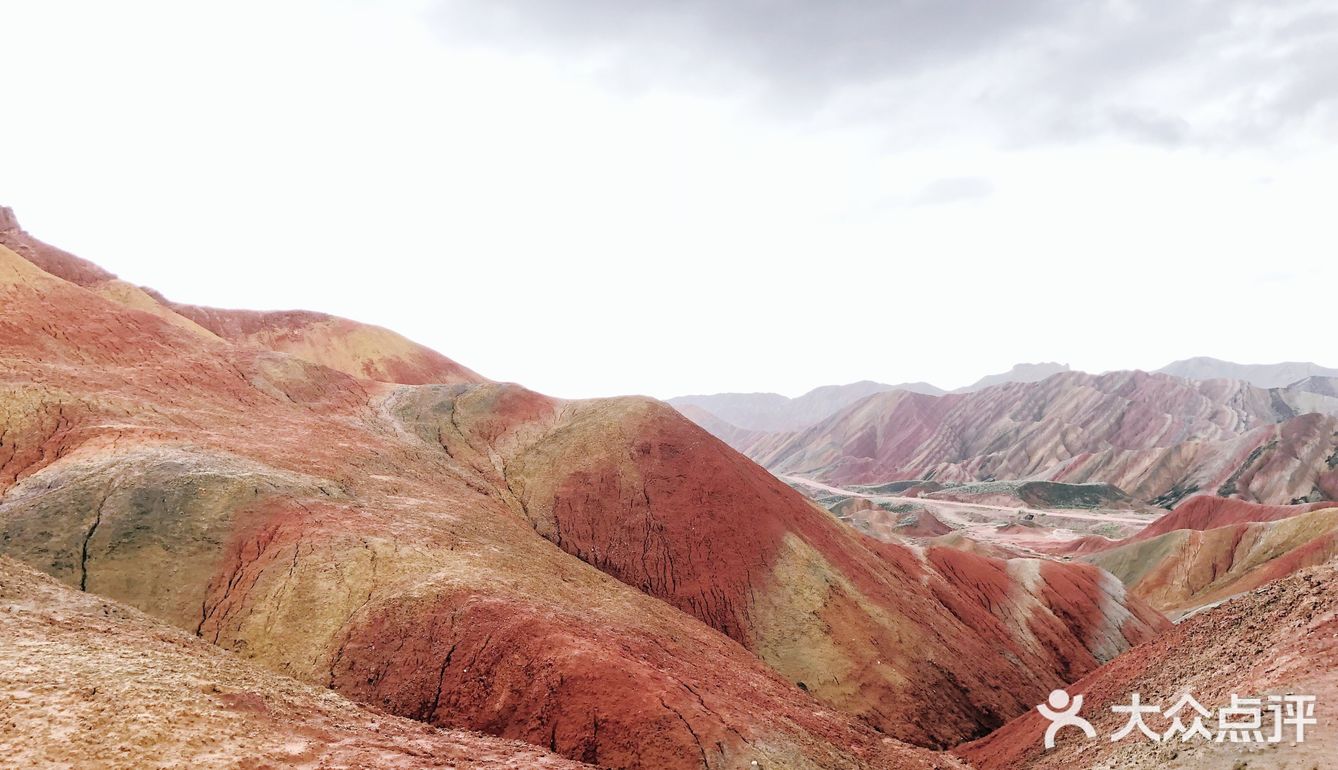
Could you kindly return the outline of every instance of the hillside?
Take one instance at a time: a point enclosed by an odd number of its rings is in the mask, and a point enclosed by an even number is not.
[[[1084,558],[1114,574],[1132,592],[1173,617],[1251,589],[1309,567],[1323,564],[1338,555],[1338,508],[1329,508],[1276,520],[1229,524],[1204,530],[1179,529],[1146,539],[1142,537]]]
[[[565,760],[529,745],[456,730],[441,730],[359,706],[328,690],[285,678],[123,605],[74,590],[9,559],[0,556],[0,646],[5,664],[0,667],[0,703],[4,703],[0,747],[0,766],[125,768],[164,767],[377,768],[425,770],[456,766],[482,770],[574,770],[591,766]]]
[[[1097,739],[1087,740],[1075,729],[1060,731],[1055,750],[1044,751],[1041,738],[1048,722],[1033,710],[988,737],[960,748],[957,752],[979,770],[1070,770],[1074,768],[1191,768],[1199,769],[1246,768],[1265,770],[1333,767],[1338,760],[1338,716],[1324,705],[1338,699],[1338,650],[1333,641],[1338,631],[1338,566],[1330,563],[1275,582],[1184,621],[1168,633],[1094,671],[1067,690],[1085,697],[1081,712],[1098,731]],[[1186,691],[1212,711],[1229,704],[1231,693],[1244,698],[1294,693],[1316,696],[1318,725],[1307,728],[1303,744],[1289,739],[1268,746],[1199,740],[1155,743],[1133,736],[1113,743],[1109,737],[1126,723],[1127,716],[1111,712],[1111,705],[1128,704],[1132,692],[1140,693],[1143,703],[1167,707]],[[1164,730],[1168,720],[1149,716],[1151,729]],[[1265,715],[1267,728],[1271,728],[1272,717]]]
[[[820,767],[919,766],[920,755],[842,714],[824,708],[727,636],[553,547],[520,514],[489,461],[451,457],[441,443],[423,441],[387,412],[387,400],[408,387],[376,383],[285,354],[203,337],[158,313],[127,306],[39,269],[9,250],[0,247],[0,393],[6,438],[0,456],[2,550],[74,586],[124,602],[278,671],[409,717],[535,743],[572,758],[623,768],[694,768],[742,759]]]
[[[946,746],[985,733],[1025,710],[1035,698],[1165,629],[1165,621],[1099,569],[1081,564],[1016,565],[947,549],[923,552],[862,537],[665,405],[645,399],[555,400],[512,385],[459,381],[451,370],[436,384],[382,382],[323,364],[209,320],[227,313],[196,313],[216,334],[150,294],[108,293],[95,268],[66,255],[49,263],[69,281],[0,246],[0,391],[5,437],[0,454],[0,549],[76,588],[118,600],[279,672],[407,717],[537,744],[569,758],[613,768],[783,767],[849,769],[941,766],[942,757],[907,745]]]
[[[1329,503],[1319,502],[1290,505],[1262,505],[1239,500],[1208,495],[1196,495],[1182,503],[1173,510],[1134,536],[1134,540],[1149,539],[1178,530],[1207,530],[1241,523],[1278,521],[1311,511],[1332,507]]]

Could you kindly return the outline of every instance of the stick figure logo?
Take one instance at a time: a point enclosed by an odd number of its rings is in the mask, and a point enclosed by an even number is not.
[[[1077,715],[1082,706],[1083,696],[1079,695],[1071,697],[1065,690],[1057,689],[1049,693],[1048,704],[1041,704],[1036,707],[1039,713],[1051,722],[1044,735],[1044,745],[1047,750],[1054,748],[1056,734],[1060,728],[1070,726],[1080,728],[1088,738],[1096,737],[1096,730],[1087,720]]]

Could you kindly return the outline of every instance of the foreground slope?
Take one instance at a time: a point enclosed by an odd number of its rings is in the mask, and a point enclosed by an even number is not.
[[[466,732],[442,730],[361,707],[332,692],[282,677],[120,604],[76,591],[7,558],[0,557],[0,754],[2,767],[88,767],[115,768],[174,767],[367,768],[471,768],[477,770],[573,770],[590,766],[565,760],[526,744]]]
[[[473,394],[470,439],[515,419],[511,409],[583,409],[591,441],[608,452],[694,455],[681,434],[664,444],[639,437],[648,426],[631,420],[649,403],[637,400],[570,405],[503,385],[395,386],[362,379],[293,356],[202,334],[159,310],[142,309],[64,279],[0,246],[0,403],[4,440],[0,448],[2,550],[78,588],[116,598],[284,673],[416,719],[524,740],[602,767],[667,769],[749,766],[838,769],[934,767],[952,761],[905,745],[818,701],[719,630],[581,560],[537,534],[502,472],[503,456],[480,443],[473,454],[418,428],[455,412],[433,407],[415,424],[396,404],[418,393],[431,405],[443,394]],[[790,491],[663,406],[654,404],[651,414],[673,419],[728,458],[722,489],[762,484],[739,508],[722,506],[672,471],[662,492],[688,507],[650,505],[653,517],[750,517],[763,512],[756,498]],[[954,691],[946,696],[960,719],[935,739],[945,741],[980,731],[982,696]],[[771,592],[770,607],[800,617],[812,610],[795,593]],[[938,657],[983,682],[989,670],[939,651]],[[1047,668],[1025,673],[1031,690],[1057,680],[1062,673]],[[1106,640],[1111,622],[1136,636],[1141,629],[1114,615],[1093,623]],[[567,472],[534,463],[533,478],[565,479]],[[592,501],[620,509],[635,497]],[[815,521],[827,514],[805,507]]]
[[[1089,741],[1072,728],[1059,732],[1055,750],[1043,751],[1042,737],[1048,722],[1033,711],[986,738],[957,750],[979,770],[1070,770],[1074,768],[1197,768],[1306,769],[1338,767],[1338,713],[1332,707],[1338,696],[1338,566],[1331,562],[1273,583],[1182,622],[1174,630],[1114,660],[1068,688],[1069,693],[1085,695],[1081,713],[1097,728],[1098,738]],[[1128,717],[1111,712],[1111,705],[1128,704],[1133,692],[1141,694],[1143,703],[1168,706],[1187,691],[1211,711],[1229,704],[1232,693],[1244,698],[1293,693],[1316,696],[1318,724],[1307,729],[1304,743],[1288,740],[1259,749],[1256,745],[1200,741],[1155,743],[1132,736],[1113,743],[1108,736],[1123,727]],[[1168,723],[1159,717],[1148,717],[1152,730],[1164,730]]]

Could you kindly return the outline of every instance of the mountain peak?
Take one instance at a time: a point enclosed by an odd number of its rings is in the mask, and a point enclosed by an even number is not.
[[[1020,363],[1013,366],[1008,372],[986,376],[969,386],[959,388],[953,393],[968,393],[995,385],[1014,382],[1028,383],[1043,380],[1055,374],[1072,371],[1070,365],[1053,362],[1040,362],[1038,363]]]
[[[0,206],[0,232],[16,230],[21,229],[12,208],[5,206]]]

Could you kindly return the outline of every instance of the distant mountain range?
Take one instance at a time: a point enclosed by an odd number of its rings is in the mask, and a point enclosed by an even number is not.
[[[934,396],[971,393],[1002,384],[1040,382],[1056,374],[1075,371],[1065,363],[1019,363],[1006,372],[984,376],[972,384],[949,391],[923,381],[889,384],[866,380],[845,385],[822,386],[794,399],[772,392],[693,395],[670,398],[668,402],[710,431],[732,443],[749,434],[796,431],[814,425],[848,406],[874,394],[898,391]],[[1338,378],[1338,370],[1307,362],[1287,362],[1275,364],[1240,364],[1207,357],[1196,357],[1175,362],[1155,371],[1193,381],[1236,380],[1261,388],[1281,388],[1292,386],[1293,392],[1309,392],[1325,398],[1316,400],[1319,407],[1302,411],[1332,411],[1326,398],[1338,398],[1338,389],[1329,384],[1331,378]]]
[[[1014,382],[1038,382],[1058,373],[1072,371],[1068,365],[1050,362],[1044,363],[1025,363],[1017,364],[1007,372],[985,376],[971,385],[956,389],[953,393],[970,393],[989,387]]]
[[[806,476],[835,484],[870,483],[918,479],[957,482],[1021,479],[1109,483],[1140,500],[1168,506],[1200,490],[1267,503],[1338,499],[1338,378],[1310,376],[1284,387],[1262,388],[1241,379],[1192,379],[1160,373],[1120,372],[1092,375],[1065,369],[1038,381],[1004,382],[969,392],[937,394],[890,389],[872,393],[803,428],[767,432],[738,428],[706,406],[680,406],[690,418],[774,472]],[[1011,374],[1036,376],[1055,364],[1015,367]],[[1263,367],[1251,370],[1256,378],[1267,375]]]
[[[870,381],[861,381],[856,383],[820,387],[796,398],[790,398],[774,393],[726,393],[710,395],[691,395],[670,399],[669,403],[691,417],[690,408],[702,410],[729,425],[749,431],[773,432],[797,430],[816,423],[847,406],[876,393],[899,390],[932,395],[941,395],[946,392],[928,383],[920,382],[891,385]]]
[[[1230,379],[1243,381],[1255,386],[1265,388],[1284,387],[1310,377],[1338,377],[1338,369],[1327,368],[1310,362],[1286,362],[1274,364],[1240,364],[1207,357],[1197,357],[1174,362],[1158,370],[1162,373],[1194,380]]]
[[[902,383],[893,385],[866,380],[845,385],[822,386],[793,399],[776,393],[725,393],[709,395],[691,395],[672,398],[667,402],[705,426],[703,420],[714,418],[719,422],[712,427],[721,431],[728,431],[732,428],[748,431],[774,432],[798,430],[814,424],[852,404],[874,394],[893,391],[904,391],[925,395],[939,396],[950,392],[924,381]],[[1055,363],[1017,364],[1007,372],[985,376],[971,385],[956,389],[952,393],[965,393],[1008,382],[1035,382],[1060,372],[1071,371],[1067,365]],[[705,417],[694,408],[710,415]]]

